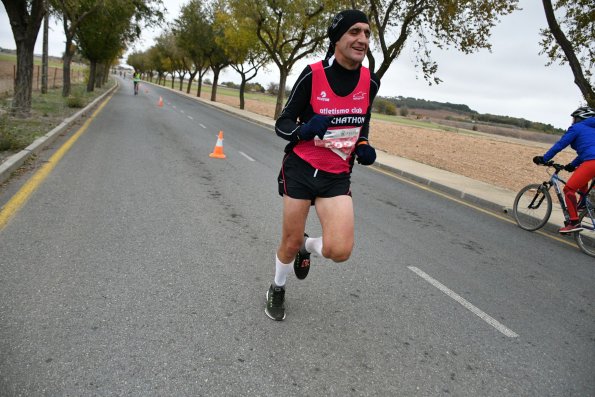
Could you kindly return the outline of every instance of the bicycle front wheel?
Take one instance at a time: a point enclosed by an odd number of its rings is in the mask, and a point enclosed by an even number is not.
[[[574,237],[577,244],[580,249],[585,253],[590,256],[595,257],[595,220],[592,218],[586,209],[579,217],[579,221],[584,230],[574,233]]]
[[[525,230],[532,231],[536,230],[542,227],[547,223],[552,211],[552,198],[547,188],[542,184],[530,184],[521,189],[515,198],[513,206],[513,215],[518,226]]]

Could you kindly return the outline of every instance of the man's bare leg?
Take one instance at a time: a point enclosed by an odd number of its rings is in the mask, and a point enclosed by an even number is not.
[[[342,195],[329,198],[316,198],[315,206],[322,228],[322,243],[321,252],[316,252],[321,255],[336,262],[343,262],[350,258],[354,243],[354,214],[352,197],[347,195]],[[314,246],[317,244],[307,244]]]

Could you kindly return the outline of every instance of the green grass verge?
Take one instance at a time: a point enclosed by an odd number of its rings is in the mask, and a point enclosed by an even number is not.
[[[0,151],[17,152],[25,148],[36,139],[46,134],[62,122],[65,118],[69,117],[91,102],[113,86],[116,81],[110,80],[105,86],[90,93],[86,93],[86,86],[82,84],[73,85],[71,90],[72,94],[69,98],[62,97],[62,88],[50,89],[46,95],[35,91],[32,96],[32,104],[30,117],[25,118],[19,118],[11,115],[11,101],[8,97],[0,100]]]

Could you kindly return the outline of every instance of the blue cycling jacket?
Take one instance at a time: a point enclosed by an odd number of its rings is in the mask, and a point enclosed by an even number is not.
[[[576,123],[569,127],[566,133],[547,151],[543,157],[545,162],[549,161],[558,153],[569,145],[577,152],[577,156],[570,164],[577,167],[583,162],[589,160],[595,160],[595,117],[591,117]]]

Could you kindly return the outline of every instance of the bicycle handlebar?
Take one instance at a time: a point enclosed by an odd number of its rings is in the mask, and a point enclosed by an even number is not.
[[[548,167],[552,167],[558,172],[565,169],[565,165],[560,164],[556,163],[552,160],[551,160],[547,162],[540,165],[542,165]]]

